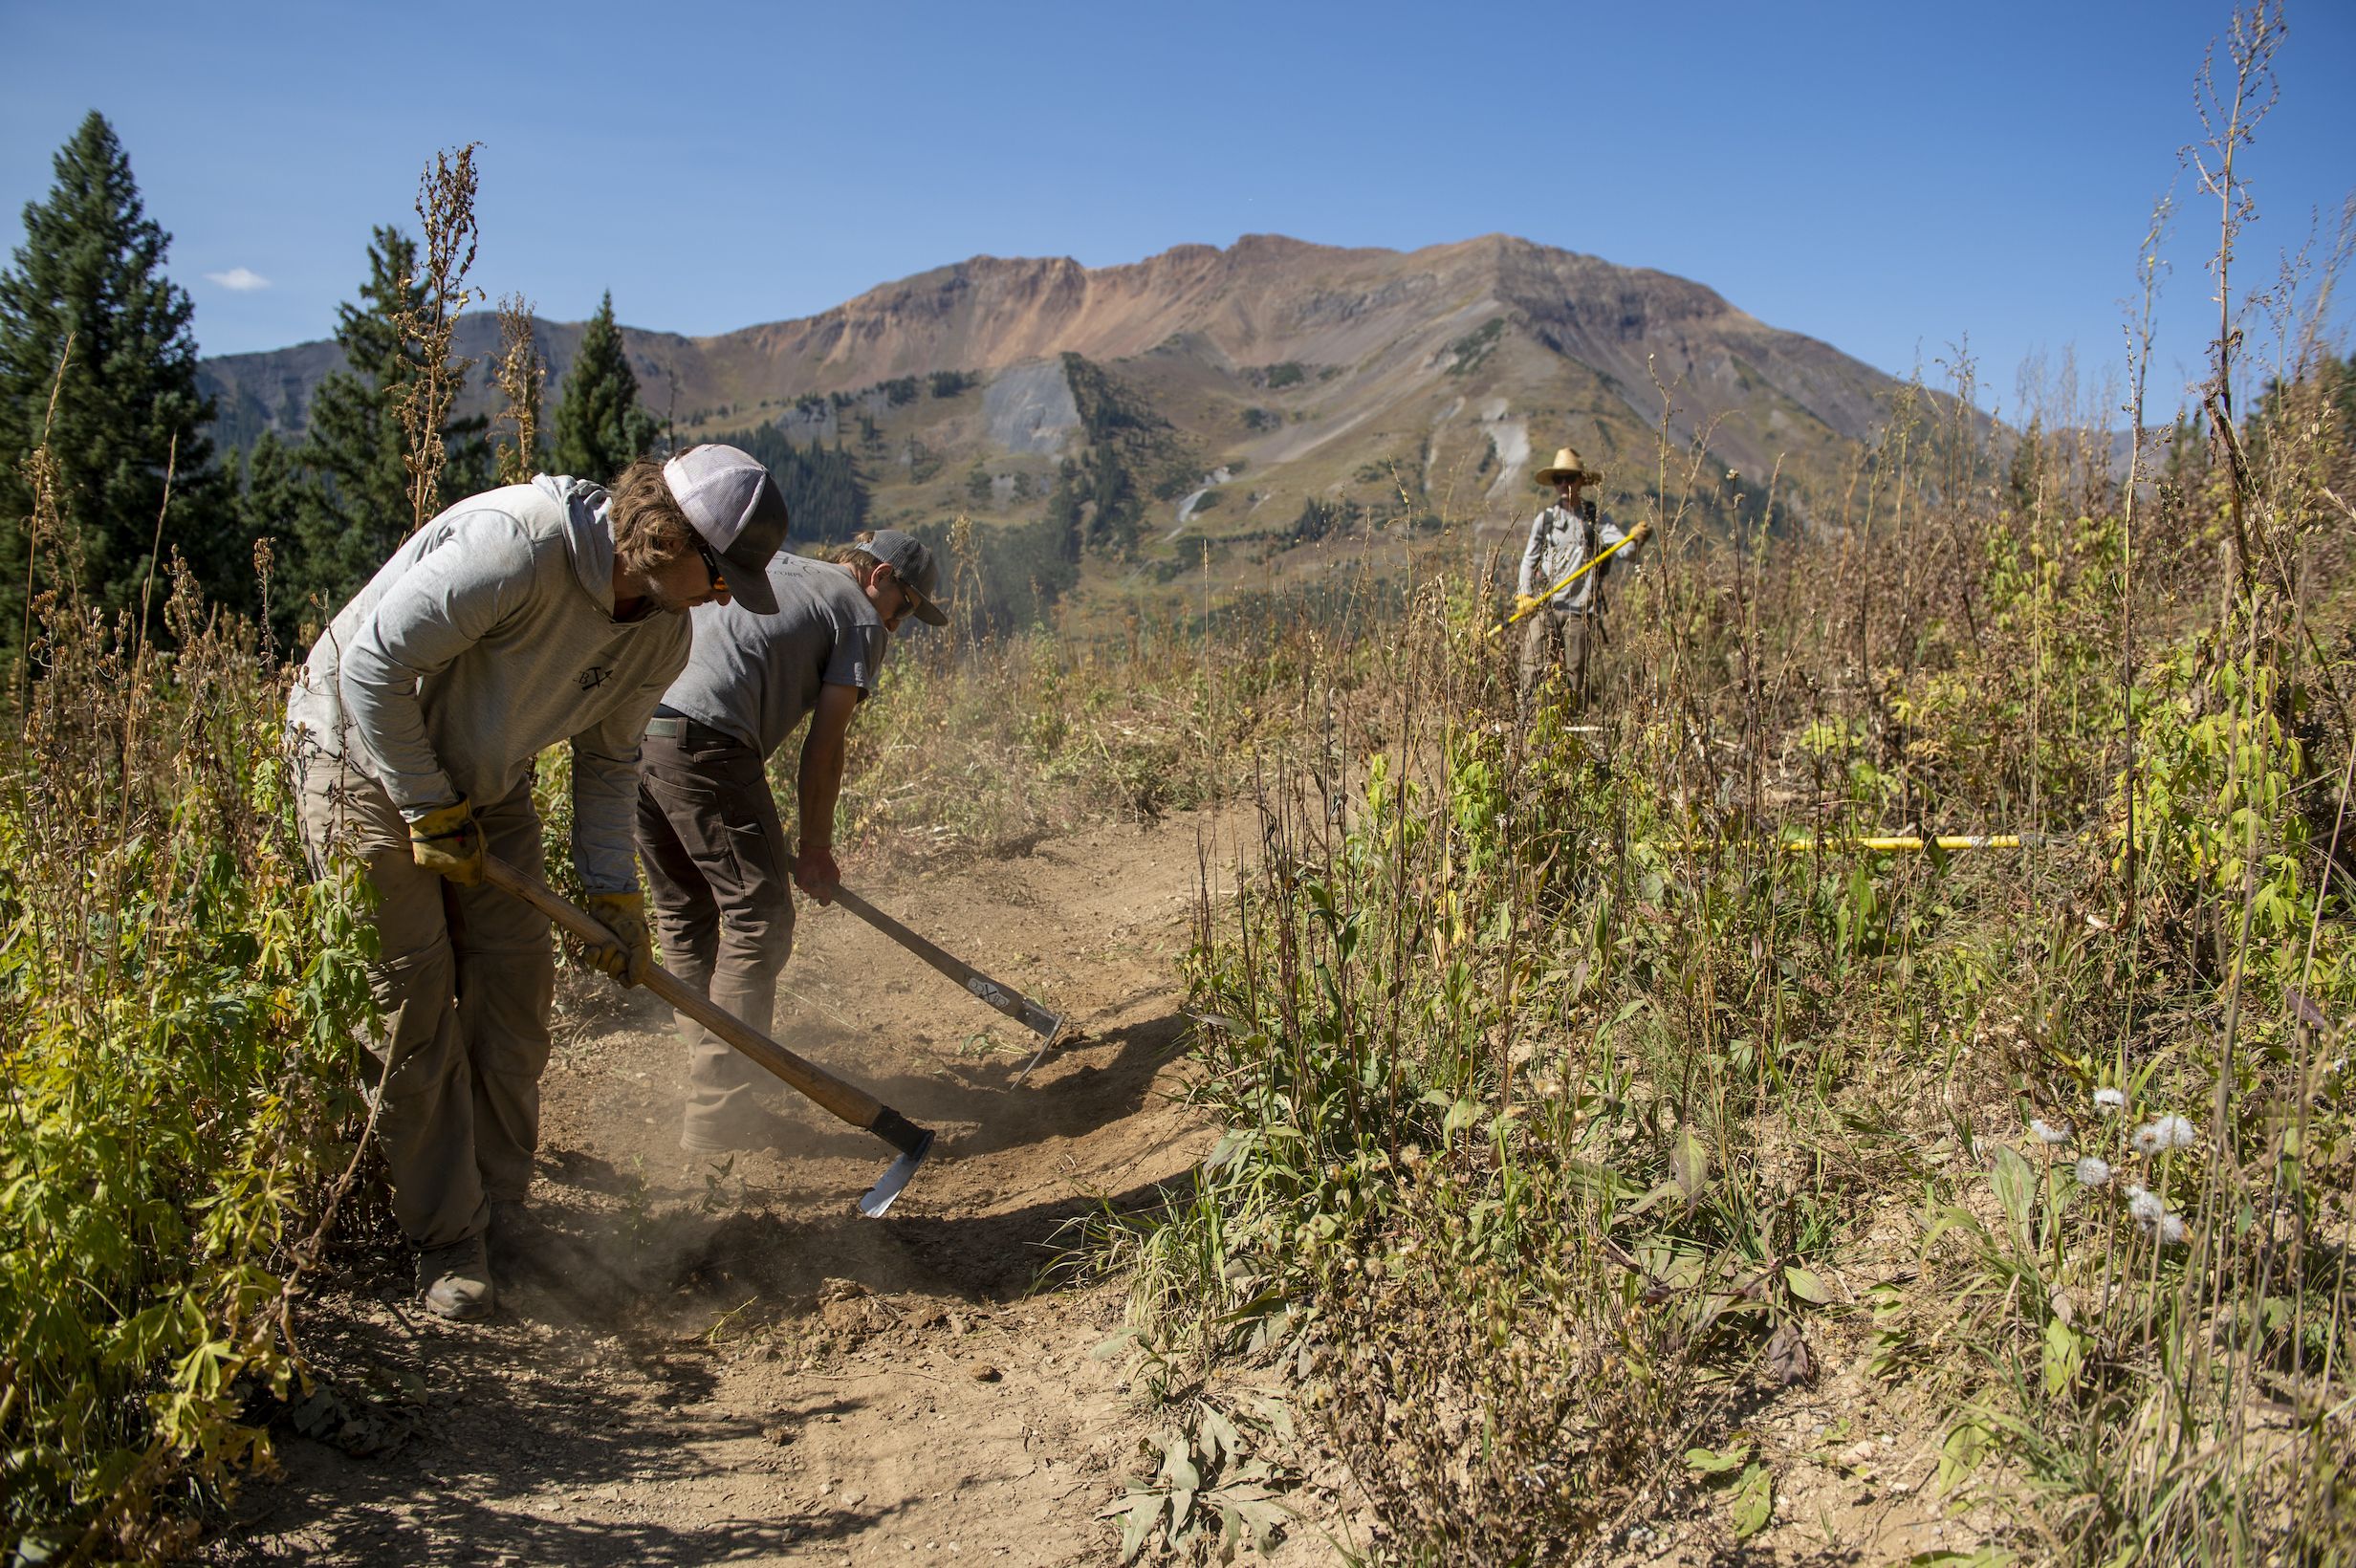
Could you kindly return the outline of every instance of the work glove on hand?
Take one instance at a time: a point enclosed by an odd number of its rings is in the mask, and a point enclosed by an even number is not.
[[[652,937],[644,913],[644,895],[635,890],[626,892],[600,892],[588,894],[582,903],[586,912],[609,929],[617,940],[598,947],[590,955],[592,963],[625,987],[637,987],[646,979],[653,967]]]
[[[1527,594],[1516,594],[1513,614],[1517,617],[1526,616],[1534,611],[1541,601],[1538,597]]]
[[[430,811],[410,821],[413,861],[420,867],[437,873],[453,883],[465,886],[478,886],[483,879],[485,850],[482,836],[468,800],[462,797],[453,804]]]
[[[1649,518],[1638,522],[1628,533],[1628,539],[1631,547],[1640,545],[1653,533],[1653,526]]]

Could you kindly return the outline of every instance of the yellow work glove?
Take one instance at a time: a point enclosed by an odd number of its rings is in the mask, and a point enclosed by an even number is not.
[[[482,882],[485,851],[482,837],[468,801],[463,796],[453,804],[434,809],[410,821],[413,860],[416,864],[462,886],[474,886]]]
[[[638,891],[590,893],[584,900],[584,910],[612,932],[617,941],[600,946],[591,955],[591,962],[626,988],[643,984],[653,968],[652,938],[644,911],[644,896]]]
[[[1649,519],[1640,520],[1628,534],[1630,547],[1638,546],[1653,533],[1653,525]]]
[[[1512,614],[1516,617],[1525,617],[1536,609],[1541,601],[1538,598],[1526,594],[1517,594]]]

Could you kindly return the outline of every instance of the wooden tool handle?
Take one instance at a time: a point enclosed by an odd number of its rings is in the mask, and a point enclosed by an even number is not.
[[[908,1152],[922,1132],[868,1093],[825,1072],[723,1010],[660,966],[653,967],[644,984],[653,993],[709,1030],[808,1099],[860,1130],[872,1132]],[[533,905],[572,935],[600,947],[618,940],[603,925],[560,898],[544,885],[494,857],[485,857],[485,882]]]

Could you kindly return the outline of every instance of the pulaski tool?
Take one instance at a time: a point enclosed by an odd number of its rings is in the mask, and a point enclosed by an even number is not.
[[[859,1211],[869,1218],[884,1215],[930,1151],[935,1136],[855,1085],[833,1076],[721,1009],[668,971],[655,966],[644,982],[647,989],[821,1107],[859,1129],[878,1136],[902,1152],[873,1187],[859,1200]],[[484,881],[533,905],[576,937],[603,946],[613,935],[599,922],[558,897],[540,882],[493,857],[485,858]]]
[[[833,900],[993,1009],[1024,1025],[1041,1037],[1042,1043],[1012,1083],[1019,1085],[1055,1041],[1065,1021],[938,947],[848,890],[838,885]]]

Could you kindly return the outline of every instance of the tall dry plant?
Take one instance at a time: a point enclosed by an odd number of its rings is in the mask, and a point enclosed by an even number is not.
[[[2214,41],[2205,58],[2194,97],[2205,142],[2184,151],[2199,174],[2199,189],[2218,202],[2218,239],[2211,264],[2218,312],[2216,335],[2212,343],[2213,368],[2201,397],[2217,448],[2217,464],[2233,477],[2228,498],[2236,580],[2245,594],[2251,583],[2251,559],[2242,509],[2249,479],[2234,425],[2233,369],[2240,336],[2236,324],[2231,272],[2239,232],[2258,213],[2246,181],[2237,172],[2236,160],[2280,95],[2272,61],[2285,34],[2280,0],[2263,1],[2233,14],[2226,39],[2226,61],[2221,68]]]
[[[21,713],[26,693],[23,683],[30,679],[36,571],[43,550],[43,529],[46,524],[54,531],[58,522],[58,470],[50,444],[60,388],[75,347],[75,335],[70,333],[60,352],[44,418],[41,442],[25,460],[21,470],[33,504],[27,521],[27,554],[24,596],[25,615],[17,645],[20,650],[15,694]]]
[[[536,470],[539,448],[538,421],[546,372],[534,331],[534,305],[518,292],[502,297],[497,308],[501,348],[492,367],[492,380],[504,399],[496,423],[513,432],[513,440],[500,440],[496,449],[496,473],[501,484],[526,483]]]
[[[454,152],[439,151],[422,176],[415,207],[425,232],[424,299],[417,309],[402,313],[401,335],[420,347],[421,372],[404,391],[398,410],[405,439],[404,456],[415,527],[421,527],[439,512],[440,482],[447,458],[442,431],[471,359],[450,356],[457,319],[481,294],[464,281],[475,256],[479,234],[474,211],[477,179],[472,154],[479,143],[469,142]]]

